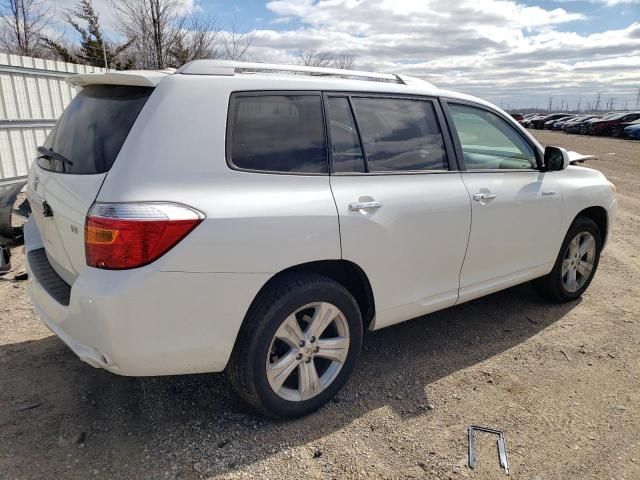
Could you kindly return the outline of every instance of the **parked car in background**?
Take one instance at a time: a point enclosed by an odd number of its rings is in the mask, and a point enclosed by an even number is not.
[[[524,119],[524,120],[520,122],[524,128],[531,128],[533,120],[534,121],[542,118],[546,115],[535,114],[532,114]]]
[[[582,124],[586,123],[586,122],[596,118],[601,118],[596,115],[583,115],[569,120],[562,125],[562,130],[568,133],[579,133]]]
[[[556,120],[565,117],[569,115],[568,113],[556,113],[544,116],[531,122],[531,126],[535,129],[543,129],[546,122],[552,120]]]
[[[561,122],[563,122],[569,119],[574,117],[574,115],[568,115],[568,116],[557,119],[548,120],[544,125],[544,129],[552,130],[555,129],[555,125]]]
[[[609,119],[614,117],[618,115],[618,112],[610,112],[605,114],[600,117],[591,119],[587,121],[582,125],[579,133],[584,135],[590,133],[592,124],[596,121]]]
[[[562,128],[566,123],[568,121],[576,117],[574,116],[570,116],[572,117],[566,117],[568,118],[558,120],[552,123],[552,127],[551,129],[555,131],[559,131],[563,129]]]
[[[438,88],[416,78],[399,75],[287,65],[196,60],[173,72],[131,71],[71,75],[68,82],[81,88],[40,148],[29,174],[27,194],[34,211],[25,227],[25,247],[31,299],[42,321],[85,362],[123,376],[152,376],[226,371],[238,394],[259,413],[276,418],[292,418],[307,414],[333,399],[355,368],[366,330],[377,330],[529,281],[541,295],[555,302],[576,301],[590,285],[616,214],[615,186],[599,171],[570,163],[582,156],[557,147],[542,145],[507,114],[484,100]],[[403,373],[390,356],[388,368]]]
[[[511,115],[516,121],[520,121],[524,119],[525,118],[523,114],[521,113],[512,113]]]
[[[640,118],[632,121],[625,121],[611,127],[611,136],[616,137],[624,137],[626,128],[633,125],[640,124]]]
[[[632,125],[628,126],[624,129],[624,133],[626,138],[635,139],[640,139],[640,120],[632,123]]]
[[[591,123],[591,127],[589,133],[591,135],[612,135],[612,129],[620,124],[632,122],[640,118],[640,112],[630,112],[628,113],[620,113],[609,118],[605,119],[596,120]]]

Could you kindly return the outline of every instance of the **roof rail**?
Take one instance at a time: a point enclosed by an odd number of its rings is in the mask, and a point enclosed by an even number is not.
[[[176,72],[180,74],[201,75],[210,75],[231,76],[237,73],[261,73],[284,72],[320,76],[330,76],[355,79],[378,81],[410,85],[430,85],[429,83],[417,78],[394,74],[352,70],[334,68],[293,65],[273,64],[250,62],[242,62],[223,60],[194,60],[180,67]]]

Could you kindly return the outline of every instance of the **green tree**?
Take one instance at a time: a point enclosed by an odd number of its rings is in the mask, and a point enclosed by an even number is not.
[[[100,67],[105,67],[105,58],[108,65],[118,69],[124,69],[130,67],[130,61],[120,59],[127,48],[131,45],[132,41],[113,46],[105,41],[99,21],[98,15],[95,11],[91,0],[80,0],[74,9],[65,12],[65,21],[82,36],[79,48],[75,49],[70,48],[57,41],[44,36],[42,40],[46,47],[63,60],[68,62],[85,64]]]

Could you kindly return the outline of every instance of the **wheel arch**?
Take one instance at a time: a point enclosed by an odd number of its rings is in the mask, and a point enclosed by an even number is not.
[[[572,222],[572,225],[578,217],[585,217],[589,218],[594,221],[600,230],[601,237],[603,247],[608,237],[608,229],[609,225],[608,214],[606,209],[600,206],[594,206],[581,210],[575,217]]]
[[[369,280],[365,272],[356,264],[350,261],[344,260],[319,260],[296,265],[281,271],[271,277],[262,287],[255,296],[254,301],[261,296],[264,291],[270,288],[271,285],[283,276],[292,273],[308,273],[319,274],[328,277],[344,286],[353,296],[357,303],[361,313],[363,321],[363,328],[369,328],[375,314],[375,303],[372,288]]]

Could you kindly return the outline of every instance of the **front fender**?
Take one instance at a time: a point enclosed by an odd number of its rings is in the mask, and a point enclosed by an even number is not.
[[[559,241],[560,245],[566,233],[577,216],[583,211],[589,208],[597,207],[601,208],[606,212],[607,226],[604,243],[606,243],[615,219],[617,207],[617,202],[613,186],[602,173],[596,170],[580,166],[571,166],[560,172],[558,181],[563,193],[563,221],[561,231],[564,235]]]

